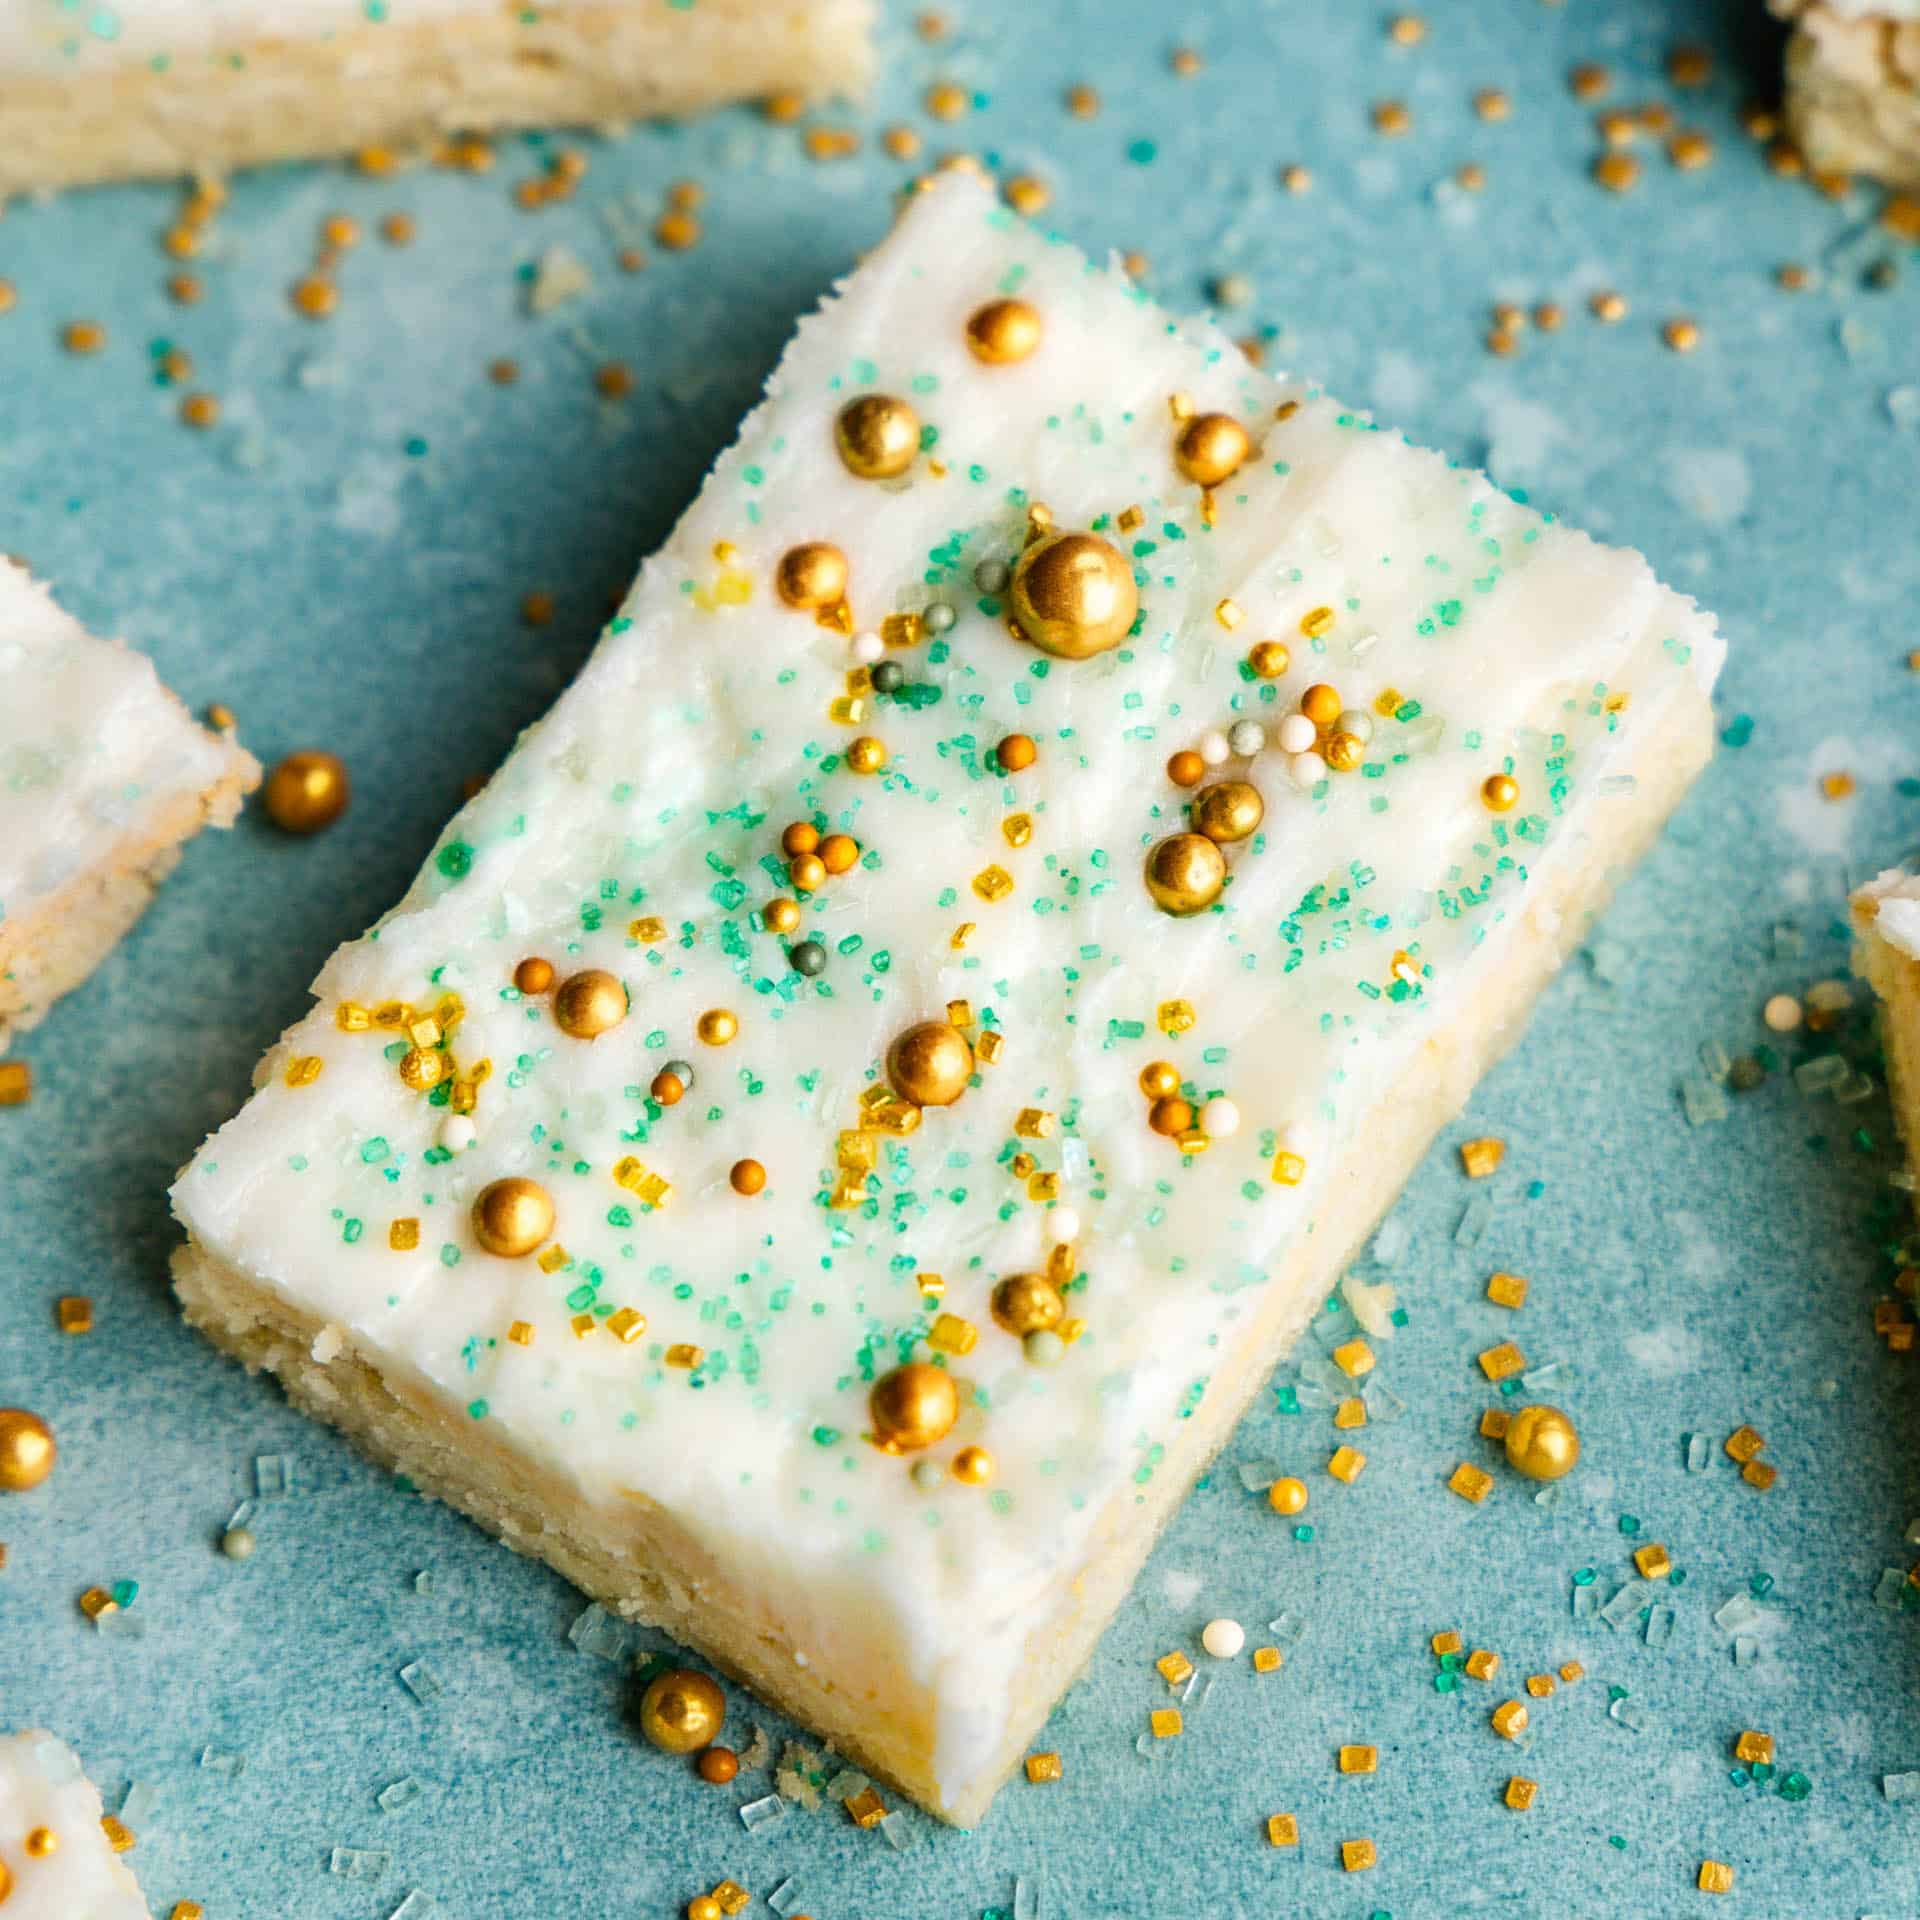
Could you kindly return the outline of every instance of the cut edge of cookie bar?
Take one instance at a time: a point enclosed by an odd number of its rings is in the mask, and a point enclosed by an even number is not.
[[[0,73],[0,119],[9,131],[0,159],[0,201],[13,194],[122,179],[217,175],[270,162],[387,150],[397,158],[427,151],[448,136],[540,126],[603,128],[787,92],[810,102],[864,92],[872,70],[873,0],[703,0],[696,10],[581,0],[528,15],[512,9],[462,13],[412,26],[380,25],[327,35],[275,36],[153,64],[125,62],[62,73]]]
[[[1920,189],[1920,17],[1839,9],[1814,0],[1773,0],[1774,10],[1791,19],[1794,30],[1786,55],[1786,122],[1791,135],[1816,171],[1868,175],[1896,188]]]
[[[975,1824],[1093,1651],[1168,1520],[1428,1150],[1492,1064],[1519,1038],[1533,1002],[1562,962],[1586,939],[1618,876],[1645,851],[1712,752],[1711,674],[1684,677],[1632,763],[1633,791],[1599,810],[1593,834],[1550,859],[1512,937],[1488,958],[1467,1015],[1425,1042],[1411,1068],[1357,1131],[1366,1144],[1329,1180],[1326,1197],[1199,1411],[1184,1424],[1150,1485],[1114,1498],[1052,1615],[1035,1623],[997,1754],[958,1791],[945,1793],[935,1768],[933,1698],[916,1701],[898,1687],[856,1691],[838,1684],[828,1660],[800,1664],[765,1596],[742,1591],[651,1502],[595,1509],[559,1478],[450,1412],[433,1387],[359,1351],[350,1332],[322,1322],[191,1240],[173,1256],[174,1283],[189,1322],[250,1370],[272,1371],[296,1406],[340,1429],[367,1452],[627,1618],[661,1628],[929,1811],[960,1827]]]
[[[1920,920],[1920,878],[1894,868],[1854,894],[1851,903],[1856,931],[1855,972],[1870,983],[1880,1002],[1884,1052],[1896,1126],[1904,1143],[1916,1182],[1920,1184],[1920,939],[1890,939],[1880,924],[1883,905],[1891,895],[1914,904],[1916,920]],[[1920,1190],[1915,1191],[1916,1206],[1920,1208]]]

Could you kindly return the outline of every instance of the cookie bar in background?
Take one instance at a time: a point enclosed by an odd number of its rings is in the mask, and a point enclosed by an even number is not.
[[[1178,327],[1124,278],[1002,209],[981,181],[951,170],[913,197],[893,233],[798,332],[767,393],[568,691],[451,827],[396,910],[322,969],[314,1008],[264,1061],[253,1098],[181,1176],[176,1286],[192,1322],[315,1414],[626,1615],[659,1624],[941,1816],[971,1824],[1085,1661],[1168,1516],[1403,1183],[1710,754],[1715,625],[1631,553],[1603,548],[1303,382],[1261,373],[1213,326]]]
[[[130,647],[91,636],[22,568],[0,557],[0,834],[0,1053],[12,1035],[38,1024],[52,1002],[85,979],[137,919],[179,857],[181,845],[208,825],[229,826],[260,773],[253,759],[228,738],[199,726],[160,681],[150,660]]]
[[[1793,23],[1786,63],[1788,129],[1816,171],[1867,175],[1899,188],[1920,189],[1920,0],[1769,0],[1774,12]]]
[[[1882,1027],[1888,1080],[1896,1121],[1916,1175],[1920,1179],[1920,876],[1892,868],[1854,894],[1852,905],[1857,938],[1855,970],[1872,985],[1882,1004]]]
[[[537,7],[476,0],[127,0],[85,8],[61,0],[0,0],[0,202],[15,193],[116,179],[215,175],[260,163],[381,148],[404,154],[450,135],[531,126],[604,126],[642,117],[684,115],[729,102],[787,91],[809,100],[862,91],[870,71],[873,0],[549,0]]]
[[[70,1747],[45,1731],[25,1731],[0,1737],[0,1905],[9,1920],[149,1920],[149,1910],[135,1878],[119,1856],[134,1844],[135,1836],[117,1820],[103,1817],[101,1799]],[[199,1908],[183,1901],[174,1914],[198,1916]]]

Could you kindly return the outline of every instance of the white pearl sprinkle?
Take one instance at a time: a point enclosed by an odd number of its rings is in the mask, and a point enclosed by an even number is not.
[[[447,1115],[441,1122],[438,1131],[438,1143],[451,1153],[462,1153],[473,1145],[477,1137],[477,1129],[472,1119],[465,1115]]]
[[[1243,757],[1250,757],[1261,752],[1266,743],[1266,733],[1261,723],[1255,720],[1244,719],[1235,723],[1230,731],[1229,740],[1234,754]]]
[[[1219,730],[1208,730],[1201,735],[1197,745],[1197,750],[1203,762],[1211,767],[1223,764],[1230,756],[1231,750],[1227,736]]]
[[[1374,730],[1373,717],[1361,709],[1347,709],[1340,714],[1336,722],[1335,731],[1352,735],[1364,744],[1372,742]]]
[[[870,665],[880,660],[884,652],[884,644],[879,634],[874,632],[861,632],[854,636],[851,643],[852,656],[857,664]]]
[[[1327,777],[1327,764],[1318,751],[1306,751],[1293,755],[1288,764],[1289,776],[1302,791],[1310,791]]]
[[[1204,1133],[1211,1139],[1226,1139],[1237,1133],[1241,1123],[1241,1115],[1236,1103],[1225,1096],[1208,1101],[1202,1108],[1199,1117],[1199,1123]]]
[[[1219,1659],[1231,1659],[1244,1648],[1246,1636],[1243,1627],[1232,1618],[1221,1617],[1208,1622],[1201,1635],[1203,1649],[1210,1655]]]
[[[942,1484],[945,1476],[942,1468],[937,1462],[924,1459],[915,1463],[911,1470],[911,1477],[916,1487],[923,1491],[932,1491]]]
[[[1295,1120],[1286,1123],[1279,1131],[1278,1144],[1287,1151],[1302,1155],[1306,1154],[1312,1144],[1312,1131],[1306,1123]]]
[[[1082,1226],[1077,1210],[1067,1206],[1057,1205],[1044,1216],[1043,1230],[1049,1242],[1056,1245],[1066,1245],[1077,1239]]]
[[[1802,1024],[1803,1009],[1800,1001],[1791,994],[1781,993],[1770,997],[1763,1008],[1763,1019],[1766,1026],[1774,1032],[1785,1033],[1793,1031]]]
[[[1314,723],[1303,714],[1295,713],[1287,716],[1281,721],[1277,735],[1277,742],[1281,750],[1290,756],[1309,751],[1314,747],[1317,735]]]

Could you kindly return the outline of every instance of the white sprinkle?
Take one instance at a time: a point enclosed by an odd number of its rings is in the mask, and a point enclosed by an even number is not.
[[[1244,719],[1235,723],[1230,731],[1229,740],[1233,753],[1242,757],[1250,757],[1261,752],[1266,743],[1265,728],[1256,720]]]
[[[874,632],[861,632],[854,636],[851,643],[852,656],[857,664],[870,665],[882,658],[884,651],[884,644],[879,634]]]
[[[1043,1230],[1048,1241],[1055,1245],[1069,1244],[1078,1238],[1081,1228],[1080,1218],[1076,1210],[1067,1206],[1056,1205],[1044,1217]]]
[[[454,1114],[446,1116],[441,1122],[438,1131],[438,1143],[451,1153],[462,1153],[473,1145],[477,1137],[477,1128],[470,1116]]]
[[[1277,740],[1280,750],[1289,755],[1296,755],[1312,750],[1318,734],[1313,722],[1301,712],[1287,715],[1280,723]]]
[[[1288,763],[1289,776],[1302,791],[1310,791],[1327,777],[1327,765],[1321,755],[1313,750],[1295,754]]]
[[[1352,735],[1364,744],[1372,741],[1374,730],[1374,721],[1367,712],[1357,709],[1343,710],[1336,722],[1335,731]]]
[[[1227,736],[1218,729],[1205,731],[1198,741],[1197,750],[1204,763],[1210,766],[1222,765],[1230,756],[1231,750]]]
[[[1774,1032],[1785,1033],[1793,1031],[1802,1024],[1803,1009],[1799,1000],[1791,994],[1781,993],[1770,997],[1763,1008],[1763,1019],[1766,1026]]]
[[[1201,1110],[1198,1121],[1204,1133],[1211,1139],[1224,1139],[1233,1136],[1239,1129],[1241,1122],[1240,1112],[1235,1102],[1223,1096],[1208,1101]]]
[[[1201,1636],[1204,1650],[1216,1659],[1231,1659],[1241,1651],[1245,1643],[1245,1632],[1241,1625],[1231,1618],[1221,1617],[1213,1620],[1206,1625]]]

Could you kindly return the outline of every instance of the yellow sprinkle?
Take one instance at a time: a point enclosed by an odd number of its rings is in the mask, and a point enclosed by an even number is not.
[[[1517,1310],[1524,1305],[1528,1294],[1529,1282],[1524,1276],[1505,1272],[1495,1272],[1487,1281],[1486,1298],[1496,1305]]]
[[[1333,608],[1326,606],[1317,606],[1303,615],[1299,623],[1300,632],[1309,639],[1321,638],[1331,631],[1336,617]]]
[[[543,1273],[551,1274],[565,1267],[572,1257],[563,1246],[556,1242],[543,1249],[537,1256],[536,1263]]]
[[[1367,1464],[1367,1456],[1356,1449],[1343,1445],[1335,1450],[1328,1463],[1328,1472],[1334,1477],[1348,1484],[1355,1482]]]
[[[1519,1776],[1514,1776],[1509,1779],[1505,1792],[1505,1804],[1512,1810],[1525,1810],[1531,1806],[1538,1791],[1538,1782]]]
[[[1338,1768],[1342,1774],[1371,1774],[1377,1770],[1378,1757],[1377,1748],[1371,1745],[1356,1744],[1341,1746],[1338,1751]]]
[[[1217,603],[1214,611],[1216,619],[1221,626],[1230,631],[1236,629],[1244,620],[1244,612],[1237,602],[1230,598],[1224,598]]]
[[[1033,1783],[1042,1783],[1056,1781],[1062,1777],[1062,1761],[1059,1752],[1046,1752],[1028,1755],[1025,1760],[1026,1778]]]
[[[568,1324],[576,1339],[584,1340],[596,1330],[597,1324],[591,1314],[585,1312],[572,1316]]]
[[[1569,1661],[1559,1668],[1559,1679],[1563,1684],[1570,1685],[1578,1683],[1585,1675],[1584,1665],[1577,1661]]]
[[[1334,1415],[1334,1424],[1337,1429],[1348,1430],[1359,1428],[1367,1425],[1367,1415],[1364,1401],[1357,1397],[1349,1397],[1338,1403]]]
[[[974,1045],[975,1060],[990,1065],[996,1063],[1002,1056],[1006,1042],[1004,1033],[996,1030],[982,1033]]]
[[[101,1829],[111,1849],[117,1854],[123,1854],[132,1850],[136,1844],[136,1836],[127,1826],[114,1816],[104,1816],[101,1821]]]
[[[1500,1139],[1488,1137],[1464,1142],[1459,1149],[1463,1168],[1469,1178],[1477,1179],[1486,1178],[1496,1171],[1504,1158],[1506,1143]]]
[[[1376,1364],[1376,1358],[1365,1339],[1355,1338],[1335,1348],[1331,1355],[1333,1362],[1351,1378],[1360,1378],[1372,1371]]]
[[[655,916],[643,916],[630,922],[627,929],[628,937],[642,944],[652,945],[660,943],[666,938],[667,930],[664,921]]]
[[[1697,1882],[1699,1890],[1717,1894],[1728,1893],[1733,1889],[1735,1878],[1734,1870],[1731,1865],[1710,1859],[1705,1859],[1700,1866]]]
[[[997,902],[1013,893],[1015,884],[1011,875],[1001,866],[994,864],[983,869],[973,877],[971,888],[976,896],[990,903]]]
[[[1672,1572],[1672,1563],[1667,1549],[1661,1543],[1650,1543],[1634,1551],[1633,1559],[1642,1577],[1650,1581],[1665,1579]]]
[[[607,1331],[624,1345],[631,1345],[644,1334],[647,1324],[646,1316],[632,1307],[622,1307],[606,1321]]]
[[[61,1333],[72,1336],[85,1335],[91,1331],[93,1324],[93,1303],[87,1296],[63,1296],[56,1302],[56,1325]]]
[[[1459,1652],[1465,1644],[1462,1636],[1457,1630],[1445,1630],[1433,1635],[1430,1643],[1432,1652],[1437,1657]]]
[[[1526,1690],[1531,1697],[1544,1698],[1549,1696],[1557,1689],[1553,1675],[1545,1673],[1529,1675],[1525,1681]]]
[[[1153,1664],[1170,1686],[1178,1687],[1191,1677],[1194,1670],[1190,1660],[1182,1651],[1174,1650],[1163,1656]]]
[[[667,1347],[663,1358],[666,1365],[680,1369],[690,1370],[698,1368],[705,1360],[705,1349],[697,1345],[682,1343],[676,1343]]]
[[[1505,1702],[1494,1710],[1490,1718],[1490,1722],[1495,1732],[1508,1739],[1516,1739],[1527,1728],[1529,1713],[1525,1703],[1517,1699]]]
[[[1002,824],[1002,835],[1009,845],[1016,848],[1025,847],[1033,836],[1033,819],[1028,813],[1018,812],[1007,817]]]
[[[1527,1361],[1521,1351],[1513,1342],[1503,1342],[1480,1353],[1477,1361],[1488,1381],[1498,1383],[1524,1370]]]
[[[107,1614],[117,1611],[119,1607],[106,1587],[94,1586],[84,1591],[79,1597],[78,1604],[81,1611],[90,1619],[97,1620]]]
[[[1191,1002],[1184,999],[1174,999],[1160,1003],[1156,1010],[1156,1025],[1167,1036],[1176,1036],[1192,1029],[1197,1022],[1197,1013]]]
[[[397,1218],[391,1222],[389,1232],[389,1246],[392,1251],[412,1251],[420,1245],[420,1221],[414,1217]]]
[[[1377,1850],[1371,1839],[1361,1838],[1341,1842],[1341,1858],[1343,1869],[1348,1872],[1364,1871],[1373,1867],[1377,1861]]]
[[[1734,1749],[1735,1758],[1745,1764],[1772,1764],[1774,1759],[1774,1740],[1769,1734],[1748,1730],[1738,1734]]]
[[[1725,1452],[1738,1463],[1744,1464],[1750,1461],[1764,1449],[1765,1441],[1751,1426],[1743,1425],[1732,1434],[1725,1443]]]
[[[1279,1648],[1271,1646],[1265,1646],[1254,1649],[1252,1656],[1252,1664],[1255,1671],[1264,1674],[1279,1670],[1284,1663],[1284,1658]]]
[[[536,1331],[532,1323],[517,1319],[510,1325],[507,1336],[510,1343],[525,1348],[534,1344]]]
[[[1479,1424],[1479,1432],[1484,1437],[1493,1440],[1504,1440],[1511,1423],[1511,1414],[1503,1408],[1489,1408],[1483,1411]]]
[[[1269,1816],[1266,1829],[1269,1842],[1273,1847],[1287,1847],[1299,1845],[1299,1835],[1297,1817],[1290,1813],[1277,1813]]]
[[[1488,1682],[1498,1671],[1500,1664],[1500,1655],[1487,1649],[1475,1649],[1469,1653],[1464,1665],[1464,1670],[1470,1678]]]
[[[1492,1477],[1468,1461],[1458,1464],[1446,1484],[1449,1490],[1472,1503],[1477,1504],[1483,1501],[1492,1488]]]
[[[1183,1730],[1183,1716],[1177,1708],[1160,1708],[1150,1713],[1150,1726],[1155,1739],[1163,1739],[1178,1736]]]
[[[1765,1461],[1755,1459],[1747,1462],[1742,1469],[1742,1478],[1749,1484],[1762,1491],[1766,1491],[1773,1485],[1777,1475],[1777,1468]]]
[[[284,1081],[289,1088],[297,1088],[310,1085],[320,1077],[325,1062],[317,1055],[304,1055],[293,1058],[285,1070]]]
[[[937,1316],[926,1336],[928,1345],[937,1351],[956,1356],[962,1356],[972,1351],[977,1341],[978,1329],[972,1322],[960,1316],[944,1312]]]
[[[1297,1186],[1303,1181],[1307,1163],[1300,1154],[1282,1150],[1275,1155],[1270,1167],[1270,1176],[1273,1183],[1288,1186]]]

